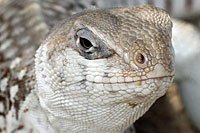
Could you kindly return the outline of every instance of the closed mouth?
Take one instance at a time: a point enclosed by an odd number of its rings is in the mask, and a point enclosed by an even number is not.
[[[154,77],[151,78],[141,79],[129,81],[127,82],[128,81],[120,82],[113,82],[115,83],[111,82],[106,82],[108,83],[103,82],[99,82],[84,80],[86,81],[97,84],[103,84],[101,83],[106,84],[116,84],[127,83],[131,83],[144,81],[151,80],[161,80],[165,78],[173,78],[174,76],[175,75],[170,75],[168,76]]]
[[[90,81],[86,79],[83,79],[79,81],[72,83],[68,84],[68,86],[80,83],[81,83],[85,84],[82,82],[86,82],[98,84],[121,84],[128,83],[126,84],[132,83],[145,81],[152,80],[161,80],[165,78],[170,78],[170,81],[172,77],[173,79],[174,75],[169,75],[167,76],[153,77],[152,78],[140,79],[130,81],[116,82],[100,82]],[[109,79],[111,79],[110,77]]]

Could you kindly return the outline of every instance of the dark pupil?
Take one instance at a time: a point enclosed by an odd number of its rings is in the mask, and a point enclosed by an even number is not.
[[[138,63],[143,64],[145,62],[145,58],[144,57],[140,52],[137,57],[137,59]]]
[[[80,36],[80,43],[83,48],[88,49],[92,47],[93,46],[91,42],[88,40],[84,38],[81,38]]]

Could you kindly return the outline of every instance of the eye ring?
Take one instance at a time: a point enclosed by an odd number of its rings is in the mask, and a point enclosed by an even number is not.
[[[134,60],[135,64],[139,67],[144,68],[147,66],[147,58],[146,54],[140,51],[138,51],[134,53]]]

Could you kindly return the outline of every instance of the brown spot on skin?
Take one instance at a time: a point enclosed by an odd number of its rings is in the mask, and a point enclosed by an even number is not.
[[[142,85],[142,81],[140,81],[136,82],[137,87],[138,86],[141,86]]]
[[[130,75],[127,73],[126,73],[122,76],[127,77]]]
[[[28,109],[24,109],[24,113],[28,112],[30,110]]]
[[[133,108],[137,105],[137,104],[130,102],[129,101],[128,105]]]
[[[24,126],[23,125],[19,125],[17,129],[18,130],[20,130],[24,128]]]
[[[109,91],[109,93],[114,95],[118,94],[118,91]]]
[[[12,131],[12,133],[14,133],[18,130],[20,130],[24,128],[24,125],[19,125],[17,128]]]

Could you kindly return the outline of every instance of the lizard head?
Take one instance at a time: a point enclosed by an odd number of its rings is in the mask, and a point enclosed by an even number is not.
[[[151,105],[160,97],[165,94],[166,90],[170,87],[174,76],[174,53],[171,41],[171,37],[172,23],[168,14],[161,9],[145,5],[134,8],[121,8],[105,9],[89,10],[79,14],[75,15],[70,18],[63,21],[53,29],[51,33],[37,51],[35,62],[37,86],[37,91],[41,106],[52,115],[80,126],[85,126],[89,129],[92,126],[99,130],[109,131],[121,131],[126,128],[148,110]]]

